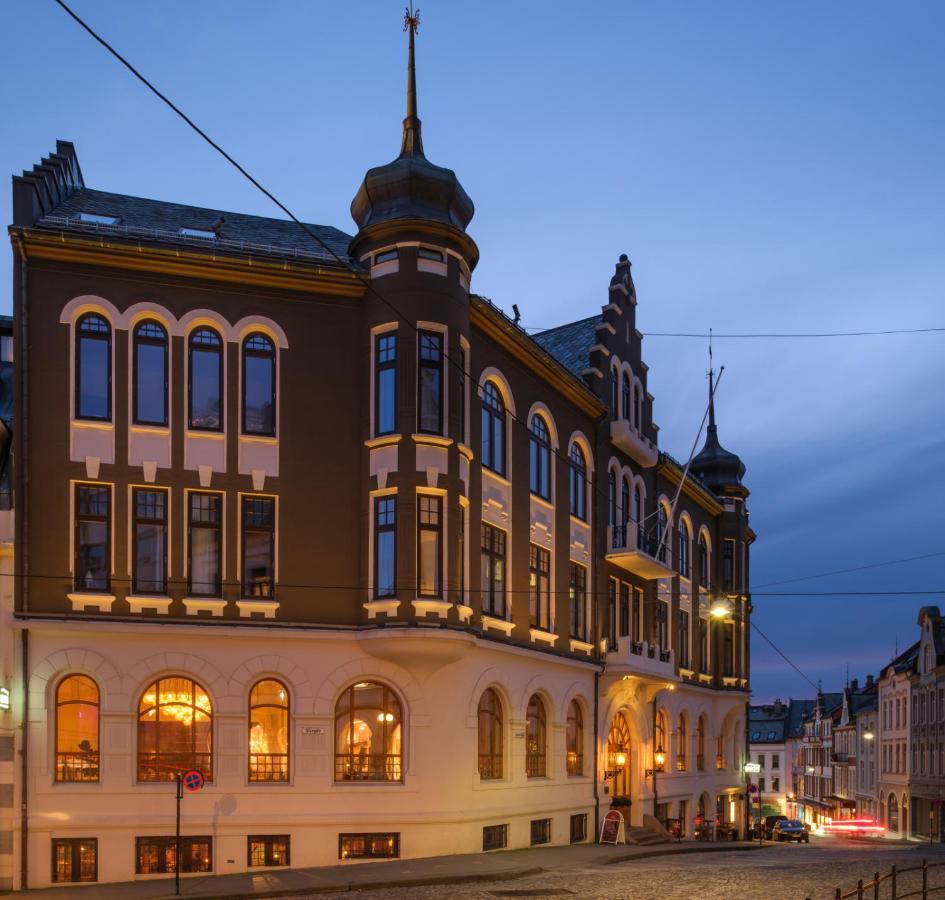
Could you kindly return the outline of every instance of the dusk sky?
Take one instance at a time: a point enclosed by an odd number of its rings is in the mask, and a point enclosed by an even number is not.
[[[598,313],[619,253],[629,253],[638,294],[638,328],[648,332],[814,332],[945,327],[945,62],[945,4],[938,2],[794,2],[437,3],[424,1],[417,50],[420,112],[428,158],[455,169],[478,209],[469,230],[482,251],[472,288],[508,310],[516,302],[529,329],[553,326]],[[754,620],[812,680],[837,691],[846,677],[874,672],[916,638],[919,606],[945,603],[945,332],[875,337],[716,340],[715,360],[725,366],[717,406],[722,444],[743,456],[752,495]],[[365,170],[396,156],[403,115],[406,36],[401,32],[402,2],[117,2],[74,0],[73,7],[304,220],[354,230],[348,208]],[[74,141],[88,187],[268,216],[280,213],[49,0],[0,6],[7,73],[0,90],[7,113],[0,121],[0,172],[17,173],[54,149],[56,138]],[[662,448],[685,461],[706,403],[706,340],[653,336],[643,341]],[[756,700],[810,696],[810,686],[754,633],[752,675]],[[772,582],[934,553],[933,558],[765,588]],[[790,591],[904,592],[887,596],[767,596]],[[0,254],[0,284],[11,285],[11,253]],[[4,180],[0,204],[10,218],[9,182]],[[2,291],[0,311],[10,312],[10,293]]]

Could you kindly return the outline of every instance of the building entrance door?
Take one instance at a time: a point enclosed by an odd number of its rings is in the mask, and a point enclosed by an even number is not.
[[[623,712],[618,712],[614,718],[608,737],[607,770],[612,773],[609,782],[609,791],[612,797],[631,797],[631,740],[629,724]]]

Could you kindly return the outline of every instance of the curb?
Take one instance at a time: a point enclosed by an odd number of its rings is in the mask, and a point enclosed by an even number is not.
[[[710,847],[682,845],[675,845],[673,850],[651,850],[608,859],[603,862],[607,865],[620,864],[645,859],[674,855],[701,853],[732,852],[738,852],[755,851],[769,848],[770,844],[761,845],[753,843],[749,844],[741,842],[733,842],[717,847]]]

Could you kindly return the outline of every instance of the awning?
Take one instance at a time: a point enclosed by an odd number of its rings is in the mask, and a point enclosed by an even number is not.
[[[810,798],[799,799],[795,802],[799,806],[807,806],[827,810],[831,810],[834,808],[834,804]]]

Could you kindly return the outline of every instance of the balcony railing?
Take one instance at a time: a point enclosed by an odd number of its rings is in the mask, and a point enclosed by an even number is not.
[[[671,577],[674,573],[671,566],[671,555],[665,541],[661,542],[654,533],[649,533],[635,523],[629,522],[622,525],[609,526],[608,531],[609,560],[630,572],[647,579]]]
[[[400,781],[402,777],[402,759],[400,754],[357,754],[340,753],[336,755],[335,777],[336,781]]]
[[[616,419],[611,422],[610,431],[612,442],[633,458],[641,467],[648,468],[654,466],[658,460],[658,451],[654,443],[634,428],[627,419]]]
[[[97,782],[100,776],[99,761],[99,754],[95,752],[58,752],[56,759],[56,782]]]
[[[195,752],[139,752],[138,757],[138,781],[174,781],[178,774],[194,769],[199,770],[207,782],[212,782],[212,754]]]
[[[526,755],[526,776],[530,778],[543,777],[546,775],[546,754],[539,752],[528,752]]]
[[[249,781],[254,782],[288,782],[288,754],[251,753],[249,757]]]

